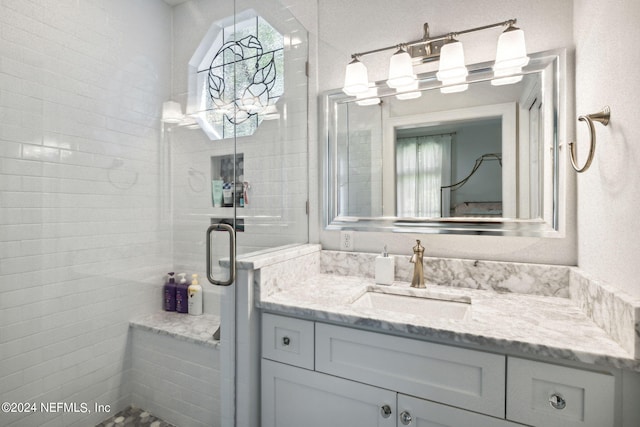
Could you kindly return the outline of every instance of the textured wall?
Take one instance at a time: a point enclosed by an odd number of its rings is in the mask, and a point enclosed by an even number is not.
[[[127,353],[128,320],[134,315],[160,309],[160,277],[169,264],[168,228],[159,209],[159,107],[169,92],[170,9],[164,3],[153,0],[81,1],[3,1],[0,10],[0,400],[12,402],[79,402],[109,404],[114,412],[131,402],[126,372],[130,363]],[[92,425],[114,414],[74,414],[61,412],[46,414],[0,414],[2,426]]]
[[[640,3],[630,0],[614,2],[575,1],[574,35],[576,46],[576,113],[580,115],[598,112],[605,104],[611,107],[611,122],[607,128],[595,123],[598,143],[594,162],[588,171],[578,176],[578,266],[592,275],[635,296],[640,296],[640,242],[638,228],[638,211],[640,207],[640,173],[637,165],[640,158],[640,129],[637,124],[638,102],[640,98],[640,87],[637,83],[637,71],[640,66],[640,29],[637,24],[640,20]],[[576,122],[579,145],[582,153],[586,153],[589,135],[586,124]]]

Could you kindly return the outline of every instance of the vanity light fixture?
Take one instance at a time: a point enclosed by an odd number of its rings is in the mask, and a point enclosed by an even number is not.
[[[354,96],[357,94],[361,94],[367,91],[369,87],[368,75],[367,70],[365,65],[359,61],[358,56],[354,55],[352,61],[347,66],[346,70],[343,90],[347,95]]]
[[[503,85],[516,83],[523,79],[521,75],[516,76],[513,74],[519,74],[524,66],[528,65],[529,59],[526,53],[526,46],[523,31],[510,23],[506,30],[499,36],[495,63],[493,67],[495,78],[491,81],[492,85]]]
[[[462,43],[456,39],[460,35],[498,27],[507,27],[498,40],[498,47],[492,84],[496,85],[514,83],[520,80],[522,76],[512,76],[519,72],[528,64],[529,59],[526,53],[523,31],[515,26],[517,19],[511,19],[502,22],[450,33],[430,38],[428,24],[424,23],[424,33],[421,39],[359,53],[352,54],[352,61],[347,65],[343,90],[349,96],[362,95],[369,90],[370,84],[366,67],[360,60],[364,56],[389,50],[396,49],[395,53],[391,56],[387,84],[391,88],[396,89],[398,99],[411,99],[418,90],[414,85],[418,84],[413,68],[415,65],[440,60],[437,78],[444,86],[440,89],[444,93],[460,92],[467,89],[466,77],[468,73],[465,63]]]
[[[469,85],[465,83],[468,72],[465,63],[464,52],[462,43],[452,38],[442,46],[440,56],[439,70],[436,74],[437,79],[442,82],[445,86],[441,88],[441,93],[451,93],[465,91]]]
[[[413,84],[415,80],[415,76],[413,70],[412,58],[402,45],[400,46],[397,52],[391,56],[389,64],[389,73],[387,81],[388,86],[396,89]]]

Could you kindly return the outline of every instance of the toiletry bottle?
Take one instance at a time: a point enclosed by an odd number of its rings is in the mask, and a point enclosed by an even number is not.
[[[168,279],[163,288],[163,307],[165,311],[176,311],[176,285],[173,271],[168,274]]]
[[[188,313],[188,285],[186,278],[186,273],[181,273],[177,276],[181,276],[176,288],[176,311],[180,313]]]
[[[376,284],[386,285],[390,285],[393,283],[395,276],[395,270],[394,257],[390,256],[387,251],[387,247],[385,244],[382,254],[376,257],[375,264],[375,280]]]
[[[223,206],[223,182],[221,178],[217,180],[212,180],[212,203],[214,207],[219,207]]]
[[[192,274],[192,278],[191,283],[188,287],[188,313],[191,315],[203,315],[203,297],[202,288],[198,282],[198,278],[197,274]]]

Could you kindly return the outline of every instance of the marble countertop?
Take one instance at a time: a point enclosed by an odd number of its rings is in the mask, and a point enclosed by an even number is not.
[[[180,313],[163,311],[140,317],[135,319],[130,322],[130,326],[158,334],[170,336],[182,340],[219,349],[220,342],[213,339],[213,335],[220,325],[220,319],[217,315],[205,314],[196,316]]]
[[[582,362],[602,366],[640,371],[640,360],[635,359],[568,298],[514,293],[502,293],[494,291],[431,285],[425,290],[410,288],[408,283],[396,282],[391,286],[375,285],[373,279],[329,274],[317,274],[268,292],[259,292],[258,307],[267,311],[317,320],[405,335],[447,343],[464,345],[509,354]],[[423,317],[409,313],[353,306],[353,302],[368,290],[381,292],[427,296],[431,293],[446,298],[471,298],[471,313],[462,320]]]

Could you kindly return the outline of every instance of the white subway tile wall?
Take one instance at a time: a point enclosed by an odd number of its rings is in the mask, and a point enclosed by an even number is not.
[[[210,427],[217,427],[221,426],[219,385],[220,379],[220,353],[218,349],[180,340],[164,335],[138,329],[132,329],[132,404],[137,407],[144,408],[160,418],[177,426]]]
[[[128,321],[133,315],[160,310],[160,282],[171,261],[169,217],[160,204],[161,161],[160,106],[169,96],[170,80],[171,8],[157,0],[61,1],[4,0],[0,5],[0,400],[10,402],[61,402],[111,405],[113,414],[131,403],[131,387],[128,380],[131,364],[128,342]],[[60,412],[52,413],[0,413],[2,426],[83,426],[96,424],[111,414]]]

